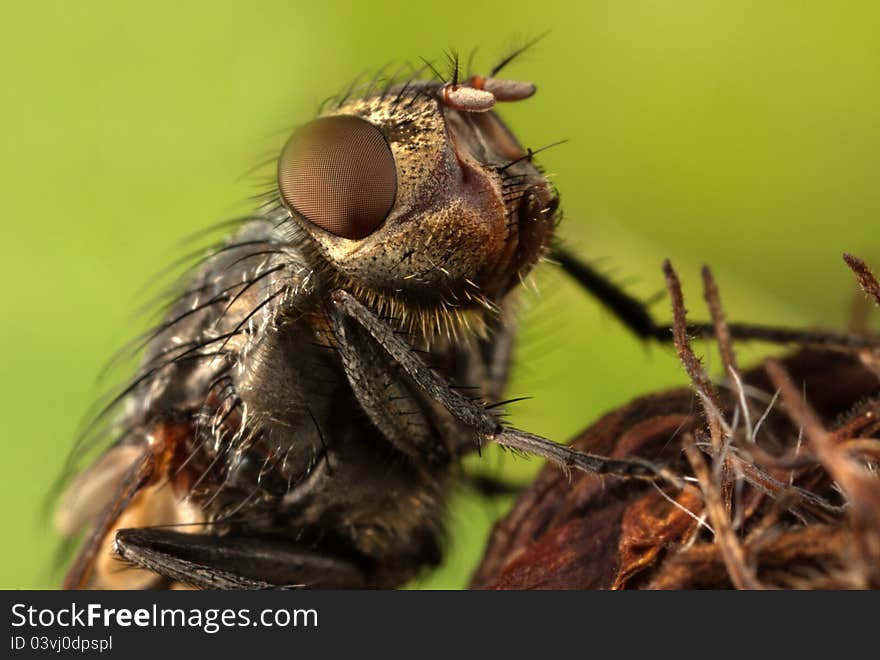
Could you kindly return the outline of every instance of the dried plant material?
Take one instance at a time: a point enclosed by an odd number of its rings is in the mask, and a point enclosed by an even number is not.
[[[679,278],[667,260],[664,267],[673,308],[673,325],[675,346],[695,389],[704,403],[704,415],[710,430],[714,458],[718,467],[719,479],[710,471],[691,434],[685,434],[681,443],[691,468],[699,483],[706,509],[731,580],[739,588],[759,589],[760,585],[748,563],[745,551],[733,531],[730,520],[731,496],[730,471],[723,436],[724,423],[720,402],[708,376],[693,351],[687,338],[687,322]],[[703,267],[704,292],[713,318],[713,324],[726,371],[731,375],[736,374],[736,361],[716,286],[709,270]],[[744,413],[748,418],[748,410],[744,407]],[[752,430],[747,427],[747,436]]]
[[[794,385],[782,366],[775,360],[768,360],[766,366],[769,375],[780,391],[791,416],[803,430],[819,460],[847,497],[849,520],[853,529],[859,531],[854,537],[862,556],[862,568],[865,584],[880,584],[880,485],[876,472],[877,465],[870,462],[860,463],[828,432]]]
[[[848,266],[853,270],[861,287],[866,294],[872,297],[876,304],[880,306],[880,283],[863,260],[850,254],[844,254],[843,257]]]
[[[719,346],[723,363],[728,374],[735,373],[739,371],[729,328],[721,304],[719,292],[713,276],[709,268],[705,265],[701,270],[704,287],[704,296],[711,314],[714,330],[714,335]]]
[[[530,588],[605,588],[618,578],[620,561],[618,547],[622,520],[630,505],[647,495],[653,500],[662,486],[639,480],[637,488],[630,488],[637,482],[621,478],[572,473],[570,479],[557,469],[543,471],[529,489],[522,494],[514,508],[496,527],[475,584],[485,586],[491,580],[497,588],[518,588],[527,584]],[[667,440],[678,432],[693,430],[693,394],[685,388],[667,395],[645,398],[605,416],[574,444],[582,450],[613,457],[633,455],[653,457],[673,464],[680,450]],[[688,536],[698,523],[693,516],[686,513],[681,518],[685,528],[678,533],[668,532],[665,540],[655,536],[656,554],[662,554]],[[639,546],[641,553],[649,554],[648,546],[635,539],[631,546]],[[679,488],[665,486],[677,498]],[[584,562],[582,552],[590,556],[592,561]],[[682,506],[689,507],[689,502],[682,500]]]
[[[712,524],[715,537],[732,582],[738,588],[757,589],[761,586],[748,563],[745,550],[733,530],[729,516],[722,499],[720,486],[715,482],[702,455],[695,445],[693,437],[687,434],[683,439],[683,446],[689,462],[699,482],[708,517]]]
[[[846,559],[850,538],[846,531],[837,527],[814,526],[797,530],[783,531],[754,544],[755,560],[761,579],[779,588],[824,589],[857,588],[857,584],[850,582]],[[718,546],[704,542],[672,557],[659,567],[652,581],[644,586],[650,589],[687,589],[724,587],[728,578],[725,565],[721,558]]]
[[[683,298],[677,275],[668,263],[663,266],[673,307],[675,347],[693,386],[644,396],[604,416],[572,441],[573,448],[614,458],[640,458],[665,467],[671,478],[654,483],[621,477],[574,474],[570,479],[551,468],[545,469],[493,532],[483,561],[472,580],[475,588],[648,588],[652,589],[743,588],[847,589],[880,587],[880,380],[863,348],[805,349],[741,373],[716,284],[708,269],[703,270],[704,291],[727,378],[713,384],[690,345]],[[867,294],[880,295],[878,282],[862,260],[846,257]]]
[[[690,486],[682,489],[673,501],[661,490],[640,499],[627,508],[622,518],[620,548],[619,546],[620,567],[612,588],[621,588],[633,577],[656,563],[665,549],[693,533],[701,523],[702,499],[697,489]]]
[[[683,296],[679,279],[668,259],[663,266],[666,277],[667,288],[672,301],[673,315],[673,340],[679,357],[699,396],[704,408],[709,426],[714,450],[717,454],[721,448],[721,439],[722,433],[720,411],[720,403],[712,383],[692,349],[687,334],[687,326]]]
[[[862,259],[849,254],[843,254],[844,260],[854,273],[863,292],[873,299],[876,305],[880,306],[880,282]],[[864,364],[880,378],[880,352],[876,348],[864,347],[858,353]],[[857,328],[862,331],[867,327],[867,312],[859,312],[859,307],[856,307],[856,315],[854,319]]]

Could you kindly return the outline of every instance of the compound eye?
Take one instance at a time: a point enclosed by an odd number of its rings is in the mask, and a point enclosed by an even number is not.
[[[315,120],[297,130],[286,145],[279,160],[278,181],[281,195],[285,204],[322,229],[337,236],[349,239],[361,239],[371,234],[386,218],[394,205],[397,187],[396,166],[389,144],[380,130],[371,123],[353,116],[335,116]]]

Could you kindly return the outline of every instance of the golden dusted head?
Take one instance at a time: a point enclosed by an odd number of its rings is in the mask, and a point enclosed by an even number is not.
[[[531,83],[473,76],[465,82],[409,80],[341,102],[298,130],[283,149],[278,168],[278,187],[281,201],[342,285],[358,293],[366,302],[405,306],[407,310],[460,315],[470,309],[492,309],[496,301],[520,281],[545,252],[555,223],[558,200],[546,178],[532,162],[532,151],[525,149],[494,110],[495,102],[528,99],[536,90]]]

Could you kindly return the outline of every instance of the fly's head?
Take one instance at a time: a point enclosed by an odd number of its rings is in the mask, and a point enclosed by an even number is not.
[[[492,109],[496,102],[523,99],[535,92],[532,84],[473,76],[464,83],[412,80],[341,102],[295,132],[283,150],[278,165],[279,198],[291,215],[292,231],[306,239],[332,276],[332,285],[348,289],[368,304],[407,320],[410,328],[420,328],[428,335],[439,330],[454,331],[459,322],[468,322],[495,308],[495,302],[519,282],[544,253],[553,232],[558,202],[555,192],[522,145]]]

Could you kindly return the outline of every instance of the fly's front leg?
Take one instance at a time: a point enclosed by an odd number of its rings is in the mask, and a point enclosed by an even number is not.
[[[475,432],[478,442],[493,442],[513,450],[547,459],[566,469],[575,468],[587,472],[648,479],[674,479],[662,468],[642,459],[611,459],[581,452],[538,436],[505,426],[489,411],[479,404],[465,397],[455,390],[436,372],[389,326],[347,292],[338,289],[330,295],[332,324],[338,340],[346,341],[345,328],[352,322],[364,330],[375,345],[387,356],[386,369],[401,369],[426,398],[437,402],[454,417]],[[357,390],[362,377],[356,351],[347,350],[344,345],[340,350],[343,356],[343,363],[352,386]]]
[[[159,574],[173,581],[204,589],[258,589],[306,587],[311,588],[362,588],[367,586],[364,573],[355,564],[280,540],[255,537],[218,536],[185,533],[162,528],[133,528],[117,531],[115,550],[119,557],[126,561]]]
[[[418,461],[447,463],[454,450],[438,441],[438,434],[433,432],[433,425],[428,416],[428,412],[419,402],[413,391],[417,386],[404,370],[390,362],[382,348],[361,324],[350,321],[342,315],[333,315],[332,324],[338,352],[349,383],[356,398],[382,436],[400,451]]]

